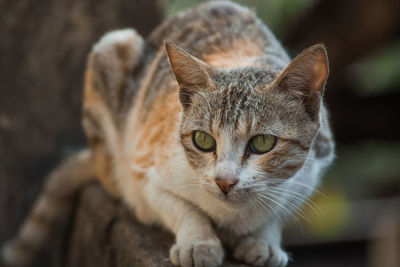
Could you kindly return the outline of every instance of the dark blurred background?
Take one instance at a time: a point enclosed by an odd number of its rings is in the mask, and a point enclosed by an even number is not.
[[[331,114],[331,122],[337,143],[337,158],[325,177],[320,190],[299,216],[302,226],[290,225],[285,232],[285,242],[294,259],[290,266],[349,266],[400,267],[400,19],[400,0],[243,0],[238,2],[253,8],[283,43],[292,57],[310,45],[322,42],[326,44],[330,60],[330,73],[325,98]],[[13,235],[39,192],[44,177],[60,159],[85,143],[80,123],[82,79],[87,54],[92,44],[107,31],[125,27],[135,27],[144,37],[166,17],[171,16],[180,10],[205,1],[192,0],[96,0],[43,0],[39,1],[19,0],[0,0],[0,223],[0,244]]]

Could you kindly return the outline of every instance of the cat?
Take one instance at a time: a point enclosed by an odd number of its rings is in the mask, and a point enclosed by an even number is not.
[[[160,224],[175,234],[176,242],[170,250],[170,261],[177,266],[221,266],[226,251],[232,251],[234,259],[256,266],[286,266],[290,258],[281,246],[281,230],[285,221],[296,212],[312,193],[325,169],[331,164],[334,156],[334,144],[323,99],[323,95],[328,74],[328,59],[325,47],[321,43],[308,48],[291,61],[287,54],[270,30],[248,9],[232,2],[210,2],[182,12],[164,22],[145,40],[133,29],[118,30],[106,34],[93,48],[89,56],[85,76],[83,114],[83,126],[90,146],[65,161],[50,174],[44,189],[16,238],[3,249],[3,259],[11,265],[27,264],[49,237],[49,226],[69,212],[71,196],[81,187],[91,181],[98,180],[109,194],[122,200],[143,224]]]

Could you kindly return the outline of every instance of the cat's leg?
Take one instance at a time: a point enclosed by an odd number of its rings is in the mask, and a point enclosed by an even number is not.
[[[222,264],[224,253],[221,243],[214,230],[208,217],[191,204],[179,197],[162,190],[152,187],[146,193],[147,198],[151,206],[158,214],[162,223],[174,233],[176,237],[176,242],[172,247],[170,251],[170,259],[173,264],[185,267],[198,266],[219,266]]]
[[[236,259],[255,266],[282,267],[286,266],[288,262],[288,255],[281,247],[281,225],[277,222],[270,222],[260,230],[241,238],[234,249],[234,258]]]
[[[145,41],[134,29],[125,29],[112,31],[106,34],[93,46],[88,59],[85,76],[83,112],[83,127],[91,148],[94,159],[94,164],[96,175],[103,186],[109,193],[115,196],[119,195],[114,177],[115,155],[119,154],[118,149],[119,128],[124,122],[125,114],[123,112],[133,99],[128,93],[133,91],[133,74],[141,66],[144,56]]]
[[[93,47],[88,59],[88,63],[86,69],[85,86],[91,88],[98,96],[104,104],[117,124],[120,123],[118,119],[123,116],[122,111],[133,98],[130,93],[138,91],[133,73],[137,72],[142,66],[145,56],[145,40],[133,29],[125,29],[112,31],[104,35]],[[89,91],[85,87],[85,98]]]

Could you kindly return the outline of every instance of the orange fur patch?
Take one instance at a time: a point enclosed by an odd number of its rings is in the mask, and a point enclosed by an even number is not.
[[[84,89],[84,104],[90,104],[95,103],[102,100],[101,99],[100,96],[96,93],[93,87],[93,73],[91,69],[88,69],[85,74]]]
[[[112,156],[108,150],[106,146],[105,140],[98,140],[92,136],[87,136],[94,156],[94,165],[96,177],[102,185],[111,195],[116,196],[118,195],[118,190],[115,183],[113,176]],[[105,109],[103,101],[99,94],[96,91],[94,87],[93,70],[88,68],[85,75],[84,102],[84,106],[89,109]]]
[[[141,127],[139,136],[139,140],[133,160],[133,164],[141,168],[148,168],[155,165],[162,165],[171,155],[171,151],[176,143],[175,135],[172,133],[178,133],[178,115],[181,111],[182,108],[179,102],[178,95],[178,86],[167,96],[159,96],[154,101],[145,122]],[[158,151],[158,153],[154,153],[154,151]],[[157,154],[157,158],[153,157]]]
[[[233,42],[231,47],[229,47],[224,50],[215,52],[215,53],[203,55],[203,60],[212,65],[217,67],[230,68],[250,66],[255,66],[255,59],[263,55],[263,49],[255,44],[246,39],[241,39]]]

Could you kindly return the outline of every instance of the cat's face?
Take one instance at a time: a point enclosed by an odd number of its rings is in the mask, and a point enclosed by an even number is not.
[[[216,69],[186,54],[178,48],[172,47],[169,52],[170,62],[181,88],[180,99],[183,106],[183,114],[181,128],[181,142],[190,165],[199,176],[193,178],[215,197],[230,202],[240,204],[246,203],[254,197],[256,192],[261,191],[272,181],[283,181],[290,178],[303,166],[319,127],[319,108],[321,101],[321,95],[327,75],[327,64],[325,50],[321,48],[322,54],[318,51],[305,52],[297,58],[280,74],[265,68]]]

